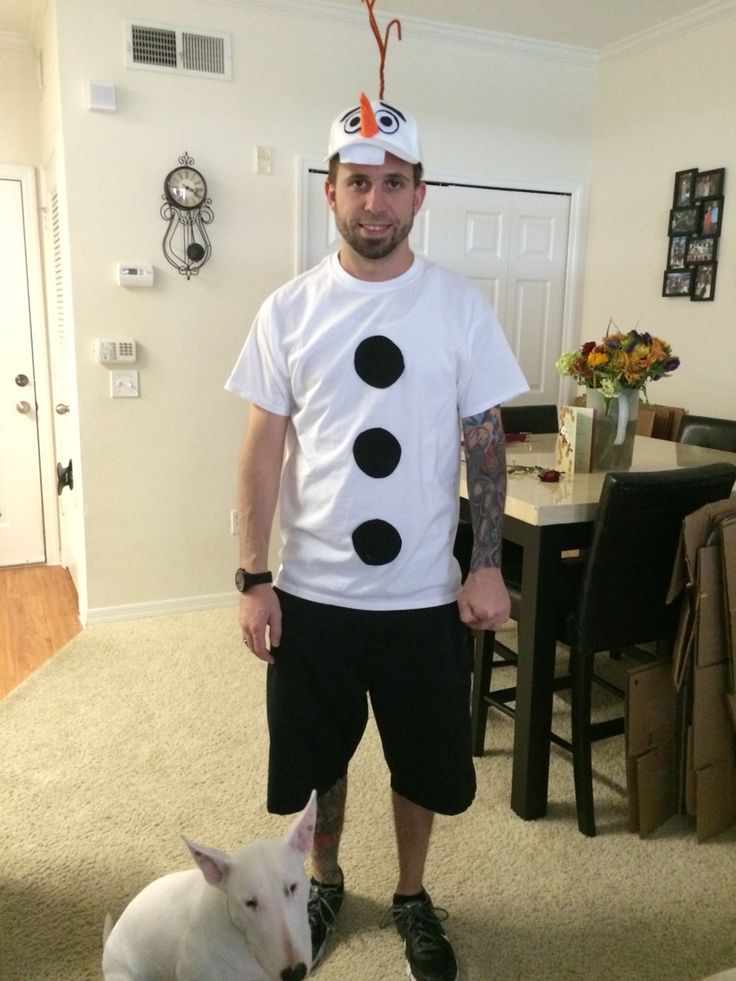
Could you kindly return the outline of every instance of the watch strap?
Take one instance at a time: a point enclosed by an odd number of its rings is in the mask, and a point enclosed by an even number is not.
[[[244,593],[254,586],[273,582],[273,577],[270,571],[255,573],[248,572],[247,570],[240,568],[236,571],[235,578],[235,583],[237,588],[240,592]]]

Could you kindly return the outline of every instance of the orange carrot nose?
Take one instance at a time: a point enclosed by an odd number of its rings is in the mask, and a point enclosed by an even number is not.
[[[361,124],[360,131],[362,137],[374,137],[379,131],[379,129],[370,101],[364,93],[360,94],[360,116]]]

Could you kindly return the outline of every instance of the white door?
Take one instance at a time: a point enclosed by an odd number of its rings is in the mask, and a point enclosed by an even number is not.
[[[69,306],[69,285],[66,277],[64,240],[59,196],[54,184],[53,171],[44,174],[49,189],[45,197],[44,232],[48,330],[52,388],[54,408],[54,439],[56,451],[56,484],[61,564],[68,568],[80,598],[80,613],[84,614],[83,606],[86,594],[81,557],[84,551],[84,525],[80,490],[79,443],[73,346],[73,332],[67,328],[67,310]]]
[[[560,379],[553,366],[562,349],[570,208],[570,194],[511,190],[429,182],[425,202],[416,219],[410,240],[413,251],[473,279],[483,290],[496,311],[530,386],[530,391],[515,403],[559,403]],[[312,266],[340,243],[334,219],[325,202],[323,189],[325,172],[310,169],[307,185],[307,212],[303,269]]]
[[[31,318],[32,305],[29,290],[27,243],[33,238],[25,223],[36,216],[24,209],[22,180],[0,178],[0,406],[0,562],[0,566],[46,562],[45,551],[38,411]]]

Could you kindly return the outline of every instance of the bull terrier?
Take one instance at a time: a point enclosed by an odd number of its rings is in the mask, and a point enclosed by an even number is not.
[[[152,882],[131,900],[114,927],[109,915],[105,921],[102,967],[105,981],[276,981],[303,981],[312,964],[311,937],[307,914],[309,885],[304,866],[305,856],[311,851],[317,813],[316,792],[312,792],[308,803],[281,840],[261,840],[246,845],[231,855],[184,839],[198,868],[168,874]]]

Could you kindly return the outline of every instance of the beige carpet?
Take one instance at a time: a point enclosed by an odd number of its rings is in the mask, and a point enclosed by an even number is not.
[[[107,910],[117,916],[130,897],[155,876],[190,864],[179,833],[229,850],[254,837],[281,834],[289,819],[267,815],[263,802],[267,743],[263,699],[263,666],[243,650],[231,609],[90,627],[0,704],[0,980],[7,981],[99,979],[102,925]],[[512,722],[494,713],[489,720],[488,754],[478,762],[479,794],[473,807],[459,818],[438,818],[426,881],[435,901],[451,910],[447,927],[457,949],[463,981],[646,979],[650,981],[687,981],[736,965],[736,832],[699,845],[686,819],[675,818],[644,842],[627,831],[621,739],[596,746],[598,838],[586,840],[575,828],[569,760],[553,750],[549,815],[541,821],[523,822],[508,808]],[[349,893],[329,955],[313,976],[323,981],[400,981],[405,975],[399,939],[377,925],[394,887],[394,852],[386,774],[372,727],[351,766],[351,789],[342,857]]]

